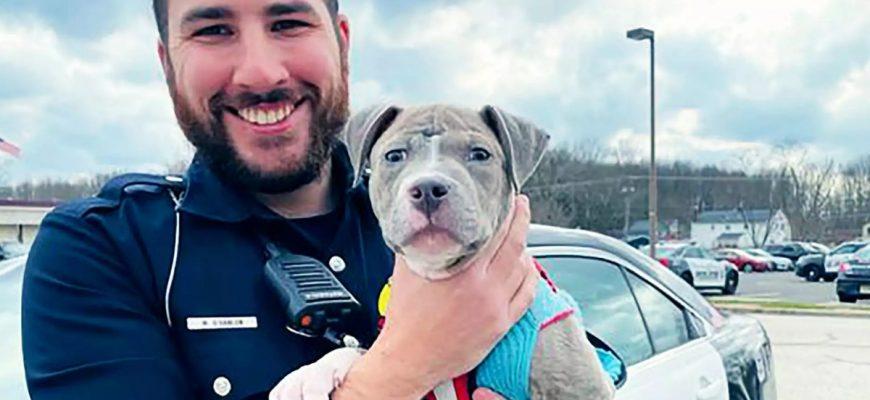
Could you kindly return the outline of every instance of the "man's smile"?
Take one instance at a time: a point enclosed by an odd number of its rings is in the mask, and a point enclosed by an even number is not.
[[[303,96],[295,102],[287,101],[260,103],[254,106],[245,107],[237,109],[229,106],[225,107],[226,111],[252,128],[255,133],[270,135],[284,133],[298,125],[301,116],[310,108],[308,105],[310,103],[307,97]]]

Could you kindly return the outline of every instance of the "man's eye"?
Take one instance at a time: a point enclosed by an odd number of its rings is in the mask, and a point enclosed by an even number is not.
[[[297,20],[282,20],[275,22],[272,26],[272,32],[279,32],[283,31],[292,30],[298,28],[310,26],[311,25],[303,21]]]
[[[395,150],[392,150],[386,153],[384,157],[388,163],[398,163],[404,161],[407,157],[407,151],[403,149],[399,149]]]
[[[470,152],[468,157],[469,161],[485,161],[489,160],[492,156],[490,152],[485,149],[481,148],[473,148]]]
[[[213,25],[200,29],[196,31],[192,34],[193,37],[212,36],[227,36],[232,34],[232,32],[228,26],[224,25]]]

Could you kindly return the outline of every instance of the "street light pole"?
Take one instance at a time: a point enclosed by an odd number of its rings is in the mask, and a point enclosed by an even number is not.
[[[640,41],[649,39],[650,43],[650,116],[651,124],[650,129],[651,133],[650,137],[651,143],[649,193],[649,215],[650,257],[655,258],[656,245],[658,240],[657,185],[657,174],[655,153],[655,48],[654,31],[643,28],[637,28],[627,32],[627,37],[631,39]]]

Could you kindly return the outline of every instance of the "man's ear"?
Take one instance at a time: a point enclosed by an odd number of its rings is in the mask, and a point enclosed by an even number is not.
[[[481,116],[490,129],[495,133],[504,152],[510,181],[515,192],[519,192],[522,186],[532,174],[541,160],[548,144],[550,137],[546,132],[529,122],[521,118],[508,113],[496,107],[487,105],[480,112]]]
[[[367,108],[356,114],[349,120],[342,133],[342,138],[347,145],[348,149],[355,172],[355,178],[354,185],[358,185],[369,164],[369,156],[376,141],[390,126],[402,110],[394,105],[378,105]]]
[[[165,45],[160,38],[157,43],[157,50],[158,54],[164,74],[167,81],[169,80],[172,69],[170,63],[169,56]]]

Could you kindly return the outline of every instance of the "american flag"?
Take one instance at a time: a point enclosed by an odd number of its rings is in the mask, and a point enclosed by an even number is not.
[[[1,138],[0,139],[0,150],[9,154],[15,157],[20,157],[21,149],[13,144]]]

